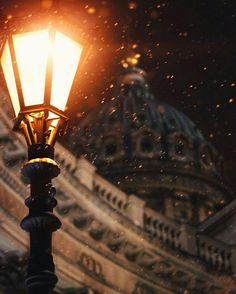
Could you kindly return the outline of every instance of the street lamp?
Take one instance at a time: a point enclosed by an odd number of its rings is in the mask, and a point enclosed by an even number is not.
[[[65,112],[69,95],[84,49],[82,45],[74,41],[51,26],[50,28],[35,31],[15,34],[6,37],[1,54],[1,64],[15,115],[14,130],[23,132],[28,146],[28,160],[22,170],[23,175],[29,178],[31,185],[31,196],[24,201],[29,210],[29,214],[21,221],[21,228],[30,233],[30,253],[26,283],[30,293],[39,294],[51,293],[58,279],[54,273],[54,266],[51,245],[52,233],[61,227],[61,222],[52,212],[57,203],[54,197],[55,190],[50,181],[59,174],[60,170],[54,159],[54,147],[55,139],[59,126],[67,119]]]

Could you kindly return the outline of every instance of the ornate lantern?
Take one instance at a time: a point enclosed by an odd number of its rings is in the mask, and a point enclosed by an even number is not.
[[[16,119],[14,130],[23,130],[29,146],[35,144],[45,144],[53,145],[58,128],[61,122],[66,119],[65,112],[69,95],[72,85],[81,57],[83,49],[82,45],[74,41],[60,32],[52,28],[43,30],[12,35],[8,37],[2,50],[1,59],[1,64],[10,96]]]

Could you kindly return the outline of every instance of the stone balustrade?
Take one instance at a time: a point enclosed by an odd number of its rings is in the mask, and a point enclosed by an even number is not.
[[[204,235],[197,235],[197,240],[198,256],[208,264],[211,266],[213,266],[219,270],[224,271],[231,272],[232,270],[232,264],[231,260],[232,254],[231,247],[226,245],[221,242],[208,237]]]
[[[199,256],[204,261],[211,265],[216,266],[219,270],[226,271],[231,271],[231,248],[228,246],[222,243],[202,235],[197,237],[194,228],[186,224],[178,224],[159,213],[145,206],[145,202],[136,196],[134,195],[127,195],[118,188],[96,173],[96,168],[85,159],[83,158],[77,159],[63,147],[60,144],[57,148],[56,157],[60,164],[82,184],[92,191],[108,205],[126,217],[135,224],[143,229],[152,236],[158,239],[169,246],[195,256]]]
[[[166,218],[162,215],[151,209],[146,207],[144,210],[144,230],[151,234],[152,236],[157,238],[167,244],[175,248],[181,249],[181,244],[180,240],[181,230],[179,225],[172,221]]]
[[[94,175],[93,186],[94,190],[97,195],[101,198],[113,208],[117,210],[123,214],[126,214],[126,209],[128,205],[128,196],[123,192],[115,186],[97,174]]]

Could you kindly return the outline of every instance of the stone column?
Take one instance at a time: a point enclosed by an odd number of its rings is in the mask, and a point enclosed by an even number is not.
[[[136,225],[142,227],[143,229],[143,219],[145,202],[141,199],[134,195],[130,195],[128,199],[128,205],[127,210],[126,208],[128,218],[133,221]]]
[[[75,174],[78,179],[79,179],[80,183],[87,187],[89,190],[93,190],[93,186],[94,176],[96,171],[96,167],[90,163],[85,159],[83,157],[79,159],[76,172]]]
[[[197,255],[197,251],[196,234],[196,229],[193,227],[187,224],[182,224],[181,226],[181,230],[180,239],[181,249],[187,252],[192,255]]]

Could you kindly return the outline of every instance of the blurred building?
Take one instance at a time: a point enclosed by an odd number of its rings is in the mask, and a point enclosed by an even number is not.
[[[236,293],[235,281],[236,265],[236,219],[235,214],[236,202],[223,181],[223,167],[221,157],[187,116],[155,98],[145,80],[145,75],[141,70],[133,68],[126,71],[119,76],[115,91],[115,98],[103,104],[92,112],[80,123],[68,142],[68,149],[57,143],[56,148],[56,159],[61,165],[62,173],[54,182],[57,189],[58,205],[56,211],[63,223],[62,229],[54,234],[53,244],[55,260],[59,281],[56,293],[145,294],[215,294]],[[27,184],[18,171],[26,157],[26,146],[22,138],[11,131],[12,123],[6,94],[1,90],[0,127],[0,230],[1,234],[0,241],[0,287],[3,293],[24,293],[23,279],[28,242],[27,236],[19,227],[19,222],[27,212],[23,201],[29,193]]]

